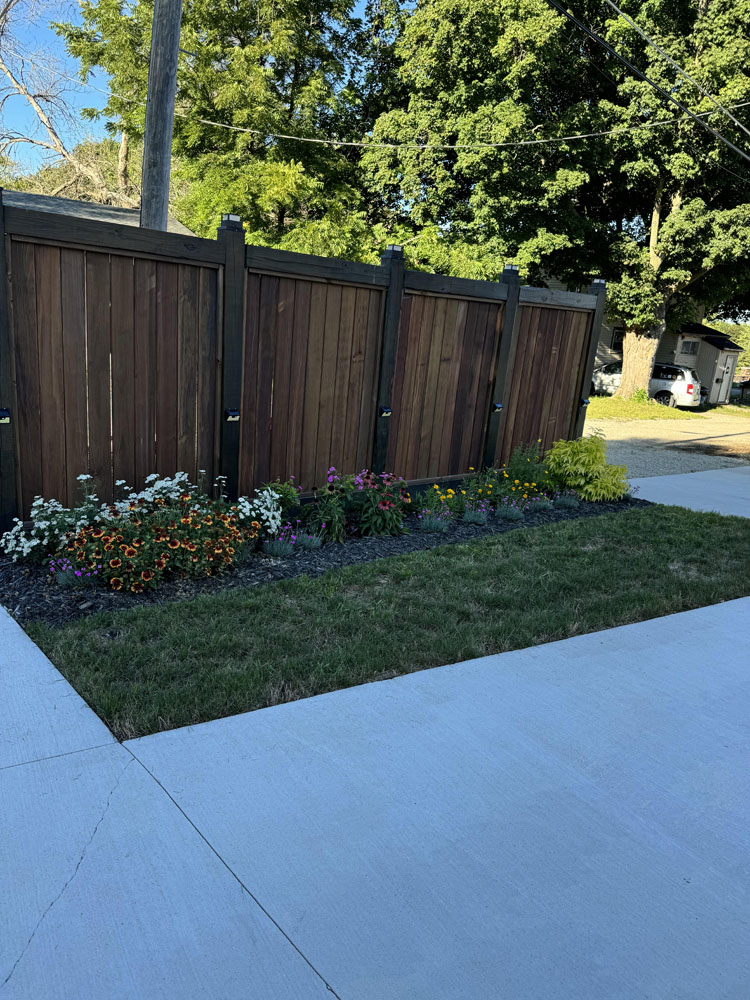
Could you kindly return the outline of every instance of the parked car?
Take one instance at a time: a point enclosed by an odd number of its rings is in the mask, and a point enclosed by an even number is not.
[[[701,404],[701,386],[696,370],[676,365],[656,363],[653,368],[652,375],[649,386],[649,395],[658,403],[671,406],[696,407]],[[622,362],[615,362],[597,368],[593,371],[591,394],[613,394],[620,385],[622,374]]]

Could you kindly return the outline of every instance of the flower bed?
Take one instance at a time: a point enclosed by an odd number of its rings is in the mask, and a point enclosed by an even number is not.
[[[649,506],[648,502],[632,498],[601,504],[582,502],[575,508],[556,506],[547,511],[524,515],[518,520],[509,520],[493,514],[483,526],[449,518],[443,533],[422,532],[419,528],[418,511],[408,516],[405,525],[407,531],[397,536],[373,536],[347,539],[344,543],[327,544],[312,550],[296,546],[292,556],[283,558],[269,556],[260,551],[253,553],[230,572],[209,577],[178,577],[163,580],[158,590],[147,590],[140,594],[112,591],[103,587],[67,588],[52,585],[44,568],[37,564],[14,562],[6,555],[0,554],[0,588],[5,606],[22,624],[36,619],[57,625],[103,610],[121,610],[146,603],[165,603],[227,588],[252,587],[275,581],[304,575],[317,577],[334,568],[368,562],[380,558],[467,541],[489,535],[532,528],[551,523],[631,510],[635,508]]]
[[[123,482],[116,484],[122,495],[112,504],[99,503],[89,476],[80,476],[83,495],[79,505],[70,509],[37,496],[31,508],[31,530],[19,522],[0,539],[0,546],[15,564],[36,563],[42,567],[49,585],[66,592],[65,604],[83,610],[102,606],[100,583],[112,594],[126,593],[131,600],[171,584],[172,593],[194,592],[188,581],[200,581],[233,571],[235,579],[247,579],[247,561],[306,559],[312,564],[342,565],[327,554],[333,545],[371,539],[399,539],[398,552],[437,543],[429,538],[466,538],[465,531],[497,531],[553,514],[555,519],[602,511],[606,501],[619,500],[628,489],[623,468],[606,466],[603,441],[595,435],[581,442],[557,442],[545,458],[534,445],[517,447],[504,469],[471,470],[463,480],[447,488],[436,483],[420,495],[415,506],[404,481],[390,473],[376,474],[368,470],[342,478],[333,466],[328,470],[325,485],[305,504],[294,481],[268,483],[252,496],[228,501],[220,478],[210,495],[181,472],[172,478],[147,477],[145,490],[135,492]],[[594,510],[580,509],[580,498],[598,502]],[[405,543],[410,535],[422,536],[420,544]],[[29,569],[24,578],[36,582],[38,575]],[[17,582],[23,575],[7,572]]]

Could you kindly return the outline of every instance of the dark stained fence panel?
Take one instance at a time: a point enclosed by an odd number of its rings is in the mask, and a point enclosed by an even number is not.
[[[115,481],[121,479],[138,489],[150,473],[170,475],[183,469],[193,477],[204,467],[212,480],[216,461],[217,351],[217,268],[179,263],[10,239],[11,336],[15,363],[20,505],[25,517],[35,494],[71,505],[80,498],[79,475],[93,475],[100,498],[110,500],[115,494]]]
[[[488,414],[492,367],[502,326],[503,305],[502,301],[477,301],[414,293],[405,295],[394,379],[393,423],[389,443],[388,466],[406,479],[434,478],[456,474],[480,465]]]
[[[375,412],[375,399],[382,320],[383,289],[308,280],[287,273],[281,276],[247,271],[246,284],[239,487],[243,494],[269,481],[293,477],[304,490],[324,485],[331,465],[348,474],[371,462]]]
[[[571,437],[578,413],[581,378],[587,350],[591,319],[589,312],[523,304],[520,308],[520,333],[510,396],[506,404],[508,411],[496,454],[505,462],[517,446],[539,442],[543,450],[547,450],[556,439]]]

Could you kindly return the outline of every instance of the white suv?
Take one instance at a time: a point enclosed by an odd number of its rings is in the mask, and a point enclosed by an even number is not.
[[[653,369],[649,387],[649,395],[656,401],[664,405],[688,407],[698,407],[701,402],[701,385],[696,370],[676,365],[656,363]],[[622,374],[622,361],[602,366],[594,370],[592,377],[591,394],[613,394],[620,385]]]

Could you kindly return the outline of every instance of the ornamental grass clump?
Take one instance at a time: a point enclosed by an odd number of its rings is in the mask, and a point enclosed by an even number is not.
[[[447,509],[443,510],[436,509],[432,510],[428,507],[424,507],[417,513],[417,525],[419,531],[427,533],[443,533],[447,532],[452,519],[450,513]]]
[[[472,499],[466,501],[462,518],[465,523],[483,525],[487,523],[488,518],[491,508],[489,501],[485,500]]]
[[[527,511],[530,513],[538,513],[548,511],[553,509],[553,504],[547,497],[541,496],[530,497],[527,503]]]
[[[271,556],[282,558],[287,558],[293,555],[298,538],[295,528],[290,523],[286,523],[281,528],[276,537],[264,540],[263,547],[264,553]]]
[[[501,519],[508,521],[519,521],[523,519],[526,507],[525,503],[514,497],[507,496],[502,498],[496,509],[496,516]]]
[[[580,505],[580,500],[573,492],[561,492],[554,497],[554,506],[564,509],[577,509]]]

